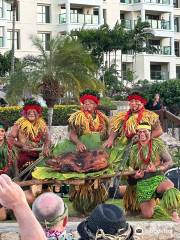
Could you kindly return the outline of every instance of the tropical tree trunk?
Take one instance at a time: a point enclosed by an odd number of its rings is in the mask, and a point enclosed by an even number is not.
[[[12,51],[11,55],[12,53],[11,58],[11,74],[15,73],[14,72],[15,64],[15,26],[16,18],[16,14],[17,0],[14,0],[12,4],[13,19],[12,20],[12,47],[11,51]]]
[[[50,129],[52,125],[53,115],[53,107],[49,107],[48,110],[48,125],[49,129]]]

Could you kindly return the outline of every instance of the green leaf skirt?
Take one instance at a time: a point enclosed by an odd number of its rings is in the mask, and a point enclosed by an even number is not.
[[[148,201],[154,198],[156,194],[156,189],[158,188],[159,184],[166,180],[167,178],[163,175],[156,175],[158,176],[154,176],[147,179],[138,181],[137,184],[136,194],[138,203],[142,203],[143,202]]]

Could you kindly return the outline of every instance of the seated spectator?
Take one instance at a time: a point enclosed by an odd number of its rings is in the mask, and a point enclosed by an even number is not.
[[[68,211],[67,207],[61,198],[57,195],[53,193],[49,192],[40,195],[34,202],[32,206],[32,209],[36,217],[43,228],[45,232],[47,239],[69,240],[73,240],[73,236],[71,234],[67,234],[65,230],[68,220]]]
[[[149,101],[146,106],[146,109],[153,110],[151,111],[155,110],[159,110],[163,108],[163,107],[162,103],[160,99],[160,95],[158,94],[159,93],[155,94],[153,102],[152,100],[149,100]]]
[[[21,240],[46,240],[46,238],[41,226],[40,225],[31,210],[26,200],[26,199],[25,195],[23,191],[16,183],[12,182],[11,178],[5,174],[1,174],[3,175],[0,175],[0,204],[9,209],[13,210],[13,212],[19,225],[19,228]]]
[[[124,213],[122,209],[114,205],[110,204],[100,204],[95,208],[87,219],[79,224],[77,228],[78,232],[80,236],[80,240],[96,240],[100,239],[103,240],[124,239],[129,240],[133,240],[133,233],[134,233],[133,229],[126,221],[126,219]]]

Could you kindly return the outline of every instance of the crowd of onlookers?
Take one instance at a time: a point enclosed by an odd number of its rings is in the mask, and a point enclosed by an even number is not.
[[[0,204],[5,207],[12,210],[19,225],[19,229],[21,240],[42,240],[46,239],[53,240],[71,240],[78,239],[83,240],[104,239],[108,240],[119,239],[126,239],[133,240],[133,229],[127,222],[123,210],[115,205],[109,204],[99,204],[86,219],[79,224],[77,228],[78,236],[71,233],[67,233],[66,229],[68,221],[68,209],[62,198],[55,194],[56,193],[48,192],[44,193],[37,197],[32,206],[32,211],[27,202],[25,195],[22,189],[14,182],[13,182],[9,176],[2,174],[0,177]]]

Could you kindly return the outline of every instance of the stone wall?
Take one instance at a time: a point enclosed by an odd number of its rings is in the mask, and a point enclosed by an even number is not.
[[[133,226],[134,232],[134,239],[137,240],[180,240],[180,224],[169,221],[129,221],[129,223]],[[0,240],[19,240],[18,228],[17,224],[13,223],[0,223]],[[76,231],[77,227],[77,226],[79,222],[69,222],[67,231],[69,232],[73,232],[74,234],[77,238],[78,240],[78,235]]]

